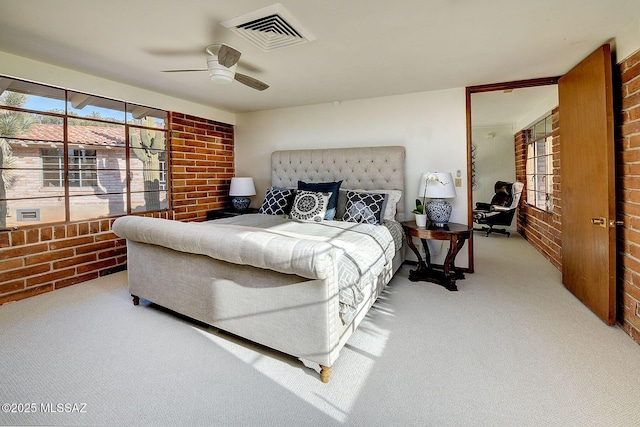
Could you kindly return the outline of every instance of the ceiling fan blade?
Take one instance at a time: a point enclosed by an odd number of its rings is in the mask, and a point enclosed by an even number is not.
[[[236,64],[241,56],[241,52],[240,52],[233,48],[229,46],[222,44],[218,52],[218,62],[225,67],[229,68]]]
[[[170,73],[185,72],[208,71],[208,69],[206,68],[199,68],[197,69],[177,69],[161,70],[161,72]]]
[[[261,91],[266,89],[270,86],[256,79],[246,75],[235,72],[235,80],[252,88]]]

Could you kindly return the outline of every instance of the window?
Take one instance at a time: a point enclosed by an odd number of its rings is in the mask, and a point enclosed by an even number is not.
[[[169,209],[168,192],[167,112],[107,98],[0,76],[0,121],[0,229],[32,224],[92,219],[140,212]],[[31,212],[30,222],[25,224],[21,212]]]
[[[526,169],[527,189],[527,203],[534,206],[539,209],[549,211],[553,211],[553,155],[552,116],[549,115],[524,131],[526,139],[527,155]]]
[[[70,149],[68,154],[69,168],[69,187],[94,187],[97,185],[96,150],[74,149]],[[43,166],[43,187],[64,187],[64,154],[62,149],[41,149],[41,155]]]

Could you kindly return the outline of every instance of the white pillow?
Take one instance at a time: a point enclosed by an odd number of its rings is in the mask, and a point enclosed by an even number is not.
[[[291,209],[291,218],[303,221],[322,222],[326,213],[331,193],[311,192],[313,191],[298,190],[296,193],[293,205]]]

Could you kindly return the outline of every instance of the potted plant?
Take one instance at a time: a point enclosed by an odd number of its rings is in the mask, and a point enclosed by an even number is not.
[[[415,209],[411,211],[415,216],[415,221],[417,226],[420,227],[426,227],[427,219],[427,215],[425,211],[424,204],[420,199],[416,199],[415,204],[416,205]]]

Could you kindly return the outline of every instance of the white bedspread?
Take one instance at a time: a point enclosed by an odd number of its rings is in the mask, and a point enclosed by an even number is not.
[[[271,215],[250,214],[200,223],[187,223],[151,218],[145,218],[132,216],[119,218],[114,222],[113,230],[119,236],[135,241],[163,246],[183,252],[201,254],[232,263],[245,264],[281,272],[300,275],[304,277],[324,279],[330,276],[328,270],[337,268],[341,320],[346,324],[350,322],[357,312],[358,305],[364,298],[363,288],[377,279],[385,267],[389,268],[396,251],[396,243],[386,226],[336,221],[327,221],[320,223],[302,222]],[[334,268],[333,257],[336,263]]]
[[[380,274],[388,263],[391,263],[396,251],[394,240],[389,230],[384,226],[338,221],[326,221],[319,223],[296,221],[272,215],[251,214],[207,222],[211,224],[226,224],[237,227],[252,227],[259,228],[269,233],[301,239],[325,242],[336,248],[337,255],[336,259],[338,272],[339,286],[340,315],[344,323],[349,323],[356,314],[358,306],[364,297],[363,291],[365,286],[373,282]]]

